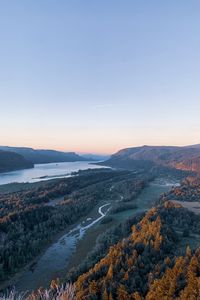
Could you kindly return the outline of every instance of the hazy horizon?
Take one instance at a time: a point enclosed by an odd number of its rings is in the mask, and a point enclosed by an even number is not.
[[[200,21],[199,15],[200,1],[171,1],[161,2],[157,0],[149,1],[90,1],[59,1],[59,3],[52,0],[18,1],[9,1],[1,0],[0,5],[0,35],[1,39],[0,58],[0,126],[1,130],[0,145],[22,146],[88,153],[111,154],[123,148],[147,144],[154,145],[184,145],[197,144],[200,140],[199,130],[200,92],[200,39],[199,35]]]
[[[149,147],[153,146],[158,147],[171,147],[169,146],[176,147],[184,147],[200,145],[200,143],[195,143],[197,144],[175,145],[171,145],[159,144],[161,145],[155,144],[156,145],[148,144],[134,145],[127,147],[122,147],[118,149],[115,151],[108,153],[110,152],[91,152],[93,151],[83,152],[74,150],[70,150],[61,148],[49,148],[45,147],[43,148],[31,147],[24,145],[12,145],[14,146],[8,145],[0,145],[1,148],[1,146],[6,147],[17,147],[28,148],[32,148],[36,150],[51,150],[67,152],[74,152],[80,155],[82,154],[83,155],[103,155],[108,156],[113,154],[119,151],[120,150],[128,148],[137,147],[149,146]]]

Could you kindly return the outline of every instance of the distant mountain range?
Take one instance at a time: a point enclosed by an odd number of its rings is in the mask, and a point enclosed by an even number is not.
[[[0,146],[0,150],[11,152],[14,152],[21,155],[27,160],[34,164],[46,163],[61,162],[70,162],[81,161],[85,161],[86,159],[73,152],[64,152],[52,150],[37,150],[32,148],[22,147],[18,147]]]
[[[33,163],[32,163],[19,154],[12,152],[4,151],[0,151],[0,172],[6,172],[14,170],[24,169],[26,168],[30,168],[34,167]]]
[[[109,159],[110,157],[110,155],[106,155],[90,154],[82,154],[81,156],[85,158],[86,160],[93,161],[104,161]]]
[[[79,155],[74,152],[64,152],[53,150],[37,150],[32,148],[22,147],[18,147],[0,146],[0,172],[33,167],[34,164],[44,163],[65,162],[86,161],[90,160],[97,161],[104,161],[102,164],[117,168],[130,169],[130,170],[147,169],[151,168],[155,166],[169,167],[182,170],[193,171],[200,172],[200,144],[182,147],[172,146],[149,146],[145,145],[140,147],[135,147],[123,149],[114,154],[108,159],[108,156],[89,154]]]
[[[52,150],[36,150],[32,148],[22,147],[18,147],[0,146],[0,172],[4,172],[21,169],[30,168],[34,167],[34,164],[46,163],[63,162],[67,162],[86,161],[87,159],[73,152],[64,152]]]
[[[182,170],[195,171],[200,172],[200,145],[195,145],[183,147],[169,146],[148,146],[143,146],[123,149],[119,151],[110,157],[104,164],[114,167],[129,169],[133,169],[157,166],[162,166],[169,167]]]

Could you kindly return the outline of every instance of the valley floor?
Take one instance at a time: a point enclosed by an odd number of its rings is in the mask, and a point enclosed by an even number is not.
[[[172,202],[176,204],[180,204],[183,207],[195,213],[196,214],[200,214],[200,202],[194,201],[195,202],[187,201],[183,201],[171,200]]]

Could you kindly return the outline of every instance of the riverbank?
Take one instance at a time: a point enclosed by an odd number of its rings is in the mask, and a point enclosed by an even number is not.
[[[5,235],[1,250],[1,262],[3,265],[3,273],[1,273],[1,278],[2,282],[19,271],[24,266],[31,262],[40,254],[58,233],[67,228],[69,224],[75,224],[83,215],[87,216],[91,210],[101,203],[105,204],[105,200],[107,197],[107,202],[117,198],[119,193],[124,193],[128,196],[143,188],[147,179],[142,176],[138,177],[130,172],[124,171],[115,171],[107,169],[98,169],[93,170],[86,170],[78,172],[76,175],[66,179],[54,180],[44,184],[38,188],[32,188],[16,193],[0,194],[2,208],[1,213],[1,227]],[[20,218],[11,219],[12,213],[17,216],[20,214]],[[110,191],[110,187],[114,184],[116,188]],[[14,242],[15,248],[11,249]],[[16,230],[12,238],[13,230]]]
[[[62,245],[64,239],[68,237],[73,234],[76,236],[77,242],[80,241],[84,234],[84,231],[88,229],[94,225],[98,222],[105,216],[107,211],[106,207],[109,206],[109,203],[104,203],[93,208],[91,212],[85,216],[80,218],[77,222],[73,224],[68,226],[61,232],[56,235],[46,246],[43,250],[41,254],[24,267],[16,274],[9,279],[4,282],[0,284],[0,289],[2,290],[11,287],[15,287],[16,290],[20,292],[26,290],[33,290],[40,287],[40,286],[44,286],[49,287],[51,279],[56,278],[58,274],[55,274],[55,277],[50,276],[50,277],[42,275],[42,280],[37,282],[38,275],[36,271],[37,271],[37,267],[39,262],[39,273],[41,267],[47,264],[47,262],[45,259],[45,254],[48,255],[48,251],[54,244]],[[79,239],[77,238],[77,233],[79,229],[80,231]],[[73,247],[68,249],[72,250],[71,251],[71,255],[73,255]],[[34,276],[34,281],[30,277]],[[70,253],[65,253],[69,256],[70,256]],[[72,247],[76,245],[72,243]],[[43,265],[43,260],[46,262]],[[62,269],[62,266],[58,268]],[[64,253],[61,254],[64,255]]]
[[[169,191],[174,184],[169,185],[167,181],[166,186],[163,181],[162,183],[156,180],[152,182],[148,186],[144,188],[134,201],[137,207],[134,209],[123,211],[112,215],[112,220],[107,224],[98,224],[87,232],[83,240],[78,243],[76,253],[71,257],[70,263],[67,267],[67,271],[74,267],[76,267],[85,259],[87,255],[95,245],[97,237],[105,232],[109,228],[114,227],[121,223],[122,223],[135,214],[146,211],[152,207],[160,196],[162,194]]]
[[[92,250],[95,245],[97,237],[105,232],[109,228],[115,226],[121,222],[123,222],[136,213],[144,211],[150,208],[159,197],[161,194],[170,190],[171,186],[160,184],[156,182],[148,184],[150,186],[145,187],[141,193],[134,200],[137,204],[137,208],[131,210],[125,211],[112,215],[112,221],[107,224],[101,224],[100,220],[103,215],[99,216],[98,209],[105,209],[108,203],[99,203],[100,207],[96,208],[89,214],[63,233],[49,246],[37,260],[33,270],[26,269],[17,279],[15,282],[16,289],[19,291],[29,290],[33,290],[41,286],[48,287],[51,280],[57,278],[64,280],[66,274],[71,268],[79,265],[86,258],[88,253]],[[81,222],[81,227],[87,229],[81,237],[80,226]],[[99,211],[105,214],[105,211]]]
[[[146,174],[138,174],[128,171],[117,171],[105,169],[79,171],[78,176],[72,176],[71,178],[51,181],[46,185],[45,181],[40,188],[13,194],[1,195],[3,203],[6,209],[8,203],[13,203],[12,209],[14,213],[18,213],[19,202],[26,210],[30,206],[29,220],[25,214],[26,227],[23,227],[31,233],[31,240],[26,234],[26,230],[24,230],[23,246],[16,239],[16,256],[12,255],[13,251],[10,252],[12,259],[15,264],[11,263],[8,269],[4,263],[4,271],[17,272],[16,276],[12,278],[5,284],[15,286],[18,291],[31,290],[37,289],[41,286],[48,288],[52,279],[59,278],[64,281],[66,274],[71,268],[80,265],[95,246],[97,237],[105,232],[108,228],[117,226],[121,222],[125,221],[139,211],[143,212],[151,207],[160,194],[169,190],[168,184],[152,183],[153,177]],[[24,268],[20,270],[18,257],[19,250],[24,256],[19,256],[21,260],[26,257],[26,261],[30,263]],[[4,250],[3,263],[7,262],[8,256]],[[100,221],[105,215],[106,211],[109,215],[104,222]],[[149,196],[152,188],[153,191],[152,202]],[[9,225],[12,231],[13,225],[10,219]],[[35,224],[29,230],[27,228],[30,224]],[[32,252],[28,250],[27,245],[31,246]],[[36,259],[31,260],[30,254]],[[32,183],[29,185],[35,185],[40,183]],[[18,232],[20,238],[22,236],[21,232]],[[19,228],[16,221],[16,230]],[[85,216],[77,219],[84,214]],[[41,254],[36,257],[39,252]],[[142,194],[147,191],[145,195]]]
[[[95,169],[110,168],[108,167],[96,164],[94,162],[90,161],[85,161],[83,162],[66,162],[56,163],[40,164],[36,164],[34,168],[30,169],[26,169],[13,171],[10,172],[0,173],[0,185],[13,184],[13,189],[15,184],[19,184],[20,183],[24,184],[29,183],[33,183],[50,180],[54,179],[65,178],[71,176],[71,173],[77,172],[80,170]]]

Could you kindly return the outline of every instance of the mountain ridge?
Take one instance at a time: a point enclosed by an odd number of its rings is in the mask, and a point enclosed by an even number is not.
[[[18,147],[4,146],[0,146],[0,150],[1,150],[9,152],[13,152],[21,155],[27,160],[28,160],[34,164],[46,163],[63,162],[65,162],[86,161],[87,160],[83,157],[82,157],[74,152],[64,152],[55,150],[43,149],[37,149],[26,147]]]
[[[181,170],[190,171],[200,172],[200,145],[188,146],[180,147],[182,146],[149,146],[145,145],[140,147],[134,147],[122,149],[117,152],[111,156],[111,158],[104,162],[106,164],[110,166],[115,167],[127,168],[132,169],[140,164],[145,167],[147,163],[152,166],[157,166],[168,167],[177,169]]]
[[[21,155],[13,152],[5,151],[0,150],[0,172],[7,172],[17,170],[30,168],[34,167],[33,163],[27,160]]]

